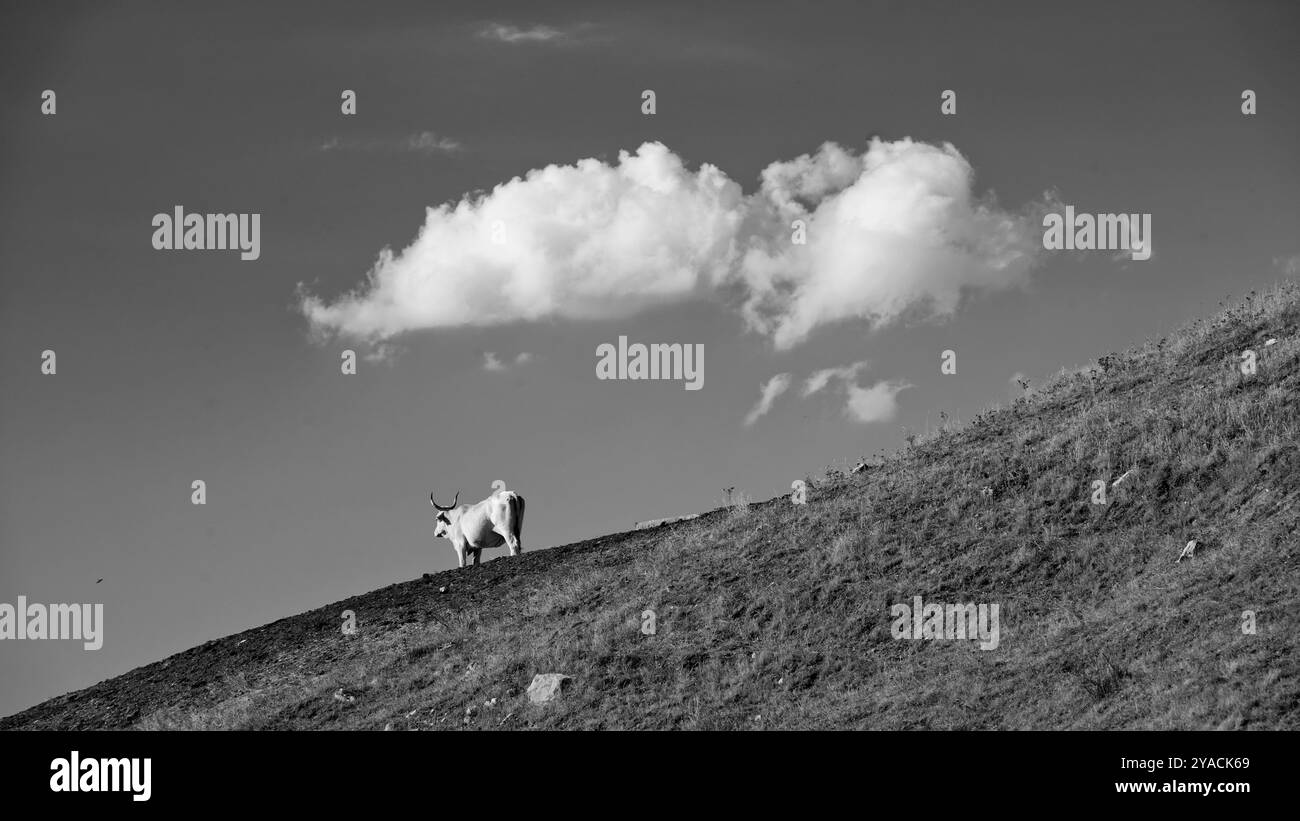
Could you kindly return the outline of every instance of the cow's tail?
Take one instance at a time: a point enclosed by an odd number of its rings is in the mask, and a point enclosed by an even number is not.
[[[513,533],[516,543],[521,545],[521,538],[522,524],[525,508],[525,502],[524,497],[511,493],[510,504],[512,513]]]

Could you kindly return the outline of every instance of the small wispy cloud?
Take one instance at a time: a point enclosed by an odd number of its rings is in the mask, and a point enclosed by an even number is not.
[[[362,360],[370,363],[391,365],[395,362],[400,350],[398,346],[391,343],[380,342],[369,345],[367,351],[363,355]]]
[[[430,154],[448,154],[463,151],[463,145],[456,140],[428,130],[402,137],[344,138],[335,136],[324,139],[318,149],[323,152],[410,152]]]
[[[483,370],[490,372],[502,372],[507,370],[512,367],[519,367],[524,365],[533,360],[533,355],[528,352],[521,352],[509,364],[501,360],[495,352],[484,352]]]
[[[510,24],[497,23],[493,22],[485,25],[479,31],[477,35],[481,38],[509,44],[534,43],[548,43],[568,39],[568,34],[560,29],[545,25],[537,25],[526,28]]]
[[[846,383],[855,382],[859,372],[868,366],[868,360],[862,360],[843,367],[818,370],[806,380],[801,395],[806,398],[822,390],[834,379]]]
[[[880,381],[868,388],[863,388],[853,384],[847,385],[848,396],[844,414],[855,421],[864,424],[889,421],[896,417],[898,411],[897,396],[900,392],[914,386],[909,383],[898,381]]]
[[[774,401],[789,388],[792,378],[789,373],[781,373],[772,377],[762,386],[760,399],[744,418],[744,426],[750,426],[769,411]]]
[[[897,412],[896,397],[901,391],[914,386],[903,381],[881,381],[865,389],[858,385],[858,375],[870,365],[866,359],[845,366],[818,370],[805,380],[801,396],[807,398],[828,388],[841,392],[845,398],[844,414],[849,418],[862,424],[892,420]]]
[[[407,138],[407,146],[410,150],[428,152],[453,152],[461,150],[462,146],[458,141],[429,131],[425,131]]]

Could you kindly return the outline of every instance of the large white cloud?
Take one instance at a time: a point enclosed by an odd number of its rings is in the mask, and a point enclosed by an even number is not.
[[[742,217],[743,199],[741,188],[710,164],[690,173],[679,158],[659,143],[646,143],[634,155],[623,151],[614,166],[589,158],[571,166],[552,165],[495,187],[490,193],[429,209],[416,241],[398,255],[384,248],[363,287],[331,303],[306,294],[301,306],[315,327],[375,341],[416,329],[498,324],[555,317],[576,319],[626,316],[651,306],[693,297],[710,289],[732,267],[737,227]]]
[[[429,209],[416,241],[398,254],[384,248],[362,287],[331,302],[304,291],[300,306],[316,330],[380,342],[412,330],[560,318],[587,319],[624,317],[652,306],[712,295],[736,300],[749,327],[770,337],[777,348],[792,348],[819,326],[852,318],[883,324],[916,307],[941,315],[955,311],[964,290],[1008,288],[1023,281],[1042,243],[1036,219],[1003,211],[974,197],[972,167],[952,145],[934,146],[905,139],[893,142],[873,140],[862,155],[828,142],[817,153],[771,164],[762,172],[760,188],[750,196],[716,167],[705,163],[695,173],[661,143],[647,143],[611,164],[592,159],[535,170],[483,194]],[[796,244],[791,225],[797,219],[806,225],[806,244]]]
[[[750,294],[743,310],[751,326],[770,335],[778,348],[794,347],[818,326],[852,317],[885,324],[914,306],[942,316],[955,311],[964,289],[1002,289],[1022,282],[1041,247],[1041,231],[1032,217],[1001,212],[991,201],[979,201],[974,197],[972,168],[952,145],[934,146],[906,139],[887,143],[877,139],[857,158],[835,144],[826,144],[817,153],[767,167],[754,206],[769,230],[756,232],[739,269]],[[791,225],[798,219],[806,225],[806,243],[793,243]]]

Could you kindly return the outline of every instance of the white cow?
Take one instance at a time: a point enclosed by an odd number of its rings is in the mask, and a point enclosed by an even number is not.
[[[448,538],[457,554],[460,568],[465,567],[468,554],[472,554],[473,564],[479,565],[482,549],[498,547],[505,543],[512,557],[522,552],[520,537],[525,504],[523,497],[511,491],[501,490],[473,505],[458,505],[459,491],[451,506],[439,506],[430,493],[430,504],[439,511],[436,518],[435,537]]]

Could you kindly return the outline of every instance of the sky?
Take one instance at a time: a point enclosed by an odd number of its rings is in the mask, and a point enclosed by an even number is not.
[[[72,641],[0,640],[0,714],[7,714],[224,635],[456,564],[448,542],[434,540],[429,495],[481,499],[498,479],[527,499],[523,549],[537,550],[721,505],[727,486],[760,500],[788,491],[793,480],[899,447],[907,435],[1015,398],[1017,374],[1037,381],[1166,332],[1230,299],[1299,275],[1300,13],[1292,2],[709,3],[253,3],[5,4],[0,12],[0,76],[8,102],[0,130],[0,602],[103,603],[104,646],[94,651]],[[1081,212],[1150,214],[1151,259],[1106,250],[1057,252],[1042,248],[1042,214],[1068,205]],[[260,252],[155,249],[153,219],[180,206],[188,213],[260,214]],[[598,349],[620,339],[703,350],[701,383],[597,378]],[[357,352],[356,374],[342,373],[343,350]],[[940,373],[944,350],[956,353],[956,374]],[[1242,113],[1243,90],[1255,92],[1256,114]],[[206,504],[192,504],[193,481],[205,482]],[[45,350],[56,352],[56,373],[41,372]],[[343,90],[356,92],[355,114],[343,113]],[[44,90],[55,91],[55,113],[42,113]]]

